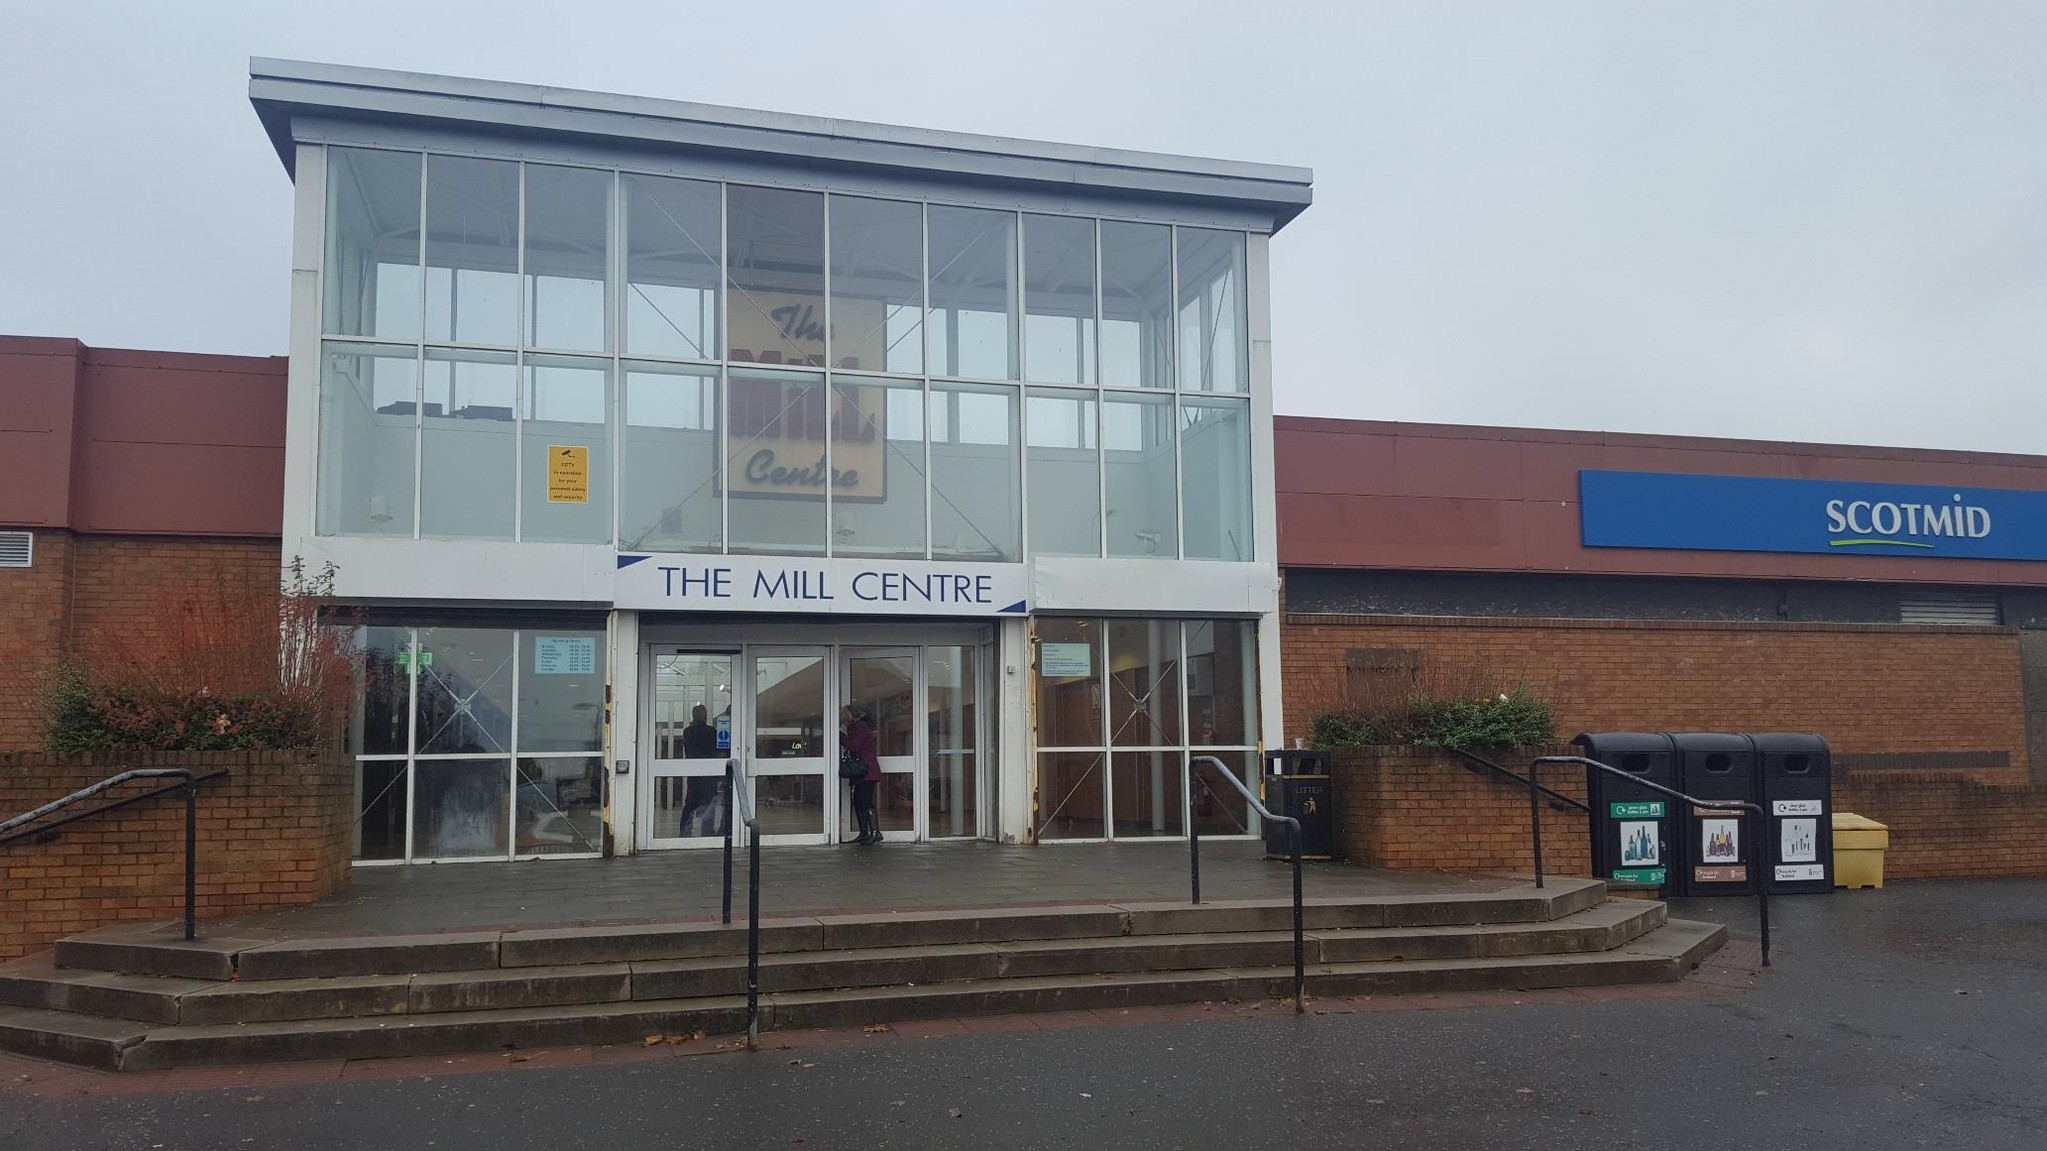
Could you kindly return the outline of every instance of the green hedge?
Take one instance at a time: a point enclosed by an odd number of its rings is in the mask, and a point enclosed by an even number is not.
[[[1466,750],[1494,747],[1551,745],[1557,732],[1550,706],[1521,685],[1509,692],[1478,699],[1446,699],[1417,695],[1395,705],[1371,709],[1355,708],[1334,709],[1312,717],[1310,740],[1318,748],[1410,745],[1443,749]]]

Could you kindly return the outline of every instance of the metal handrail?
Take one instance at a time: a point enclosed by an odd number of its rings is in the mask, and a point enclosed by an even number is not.
[[[1448,751],[1462,759],[1473,770],[1486,769],[1524,787],[1531,786],[1530,780],[1506,767],[1462,748],[1449,748]],[[1552,806],[1559,810],[1575,810],[1589,815],[1591,809],[1587,804],[1545,785],[1533,784],[1543,794],[1549,798]]]
[[[122,772],[33,810],[0,822],[0,845],[41,833],[71,822],[117,809],[150,796],[139,796],[106,805],[47,825],[31,827],[36,820],[135,779],[150,778],[180,778],[183,784],[149,793],[154,796],[172,790],[182,790],[185,800],[185,889],[184,940],[196,939],[196,799],[199,776],[185,768],[146,768]],[[224,770],[203,777],[209,779],[227,775]]]
[[[1197,763],[1211,764],[1243,797],[1262,818],[1289,826],[1293,884],[1292,895],[1294,979],[1294,1006],[1297,1014],[1305,1014],[1304,923],[1302,885],[1302,827],[1299,819],[1273,813],[1217,756],[1188,756],[1184,767],[1183,790],[1190,798],[1189,824],[1191,903],[1201,903],[1199,857],[1199,823],[1192,810],[1193,782],[1198,780],[1213,793],[1213,787],[1193,770]]]
[[[747,828],[749,901],[748,920],[747,1001],[747,1048],[752,1051],[758,1047],[760,912],[760,833],[750,791],[750,780],[740,760],[734,756],[726,762],[726,783],[733,807],[726,816],[723,852],[723,923],[730,924],[732,920],[732,877],[735,822]]]
[[[1540,756],[1531,761],[1529,778],[1532,784],[1541,765],[1552,763],[1580,764],[1627,780],[1634,785],[1699,808],[1722,810],[1739,810],[1756,818],[1755,826],[1745,831],[1754,850],[1760,853],[1768,827],[1767,815],[1758,804],[1739,800],[1702,800],[1645,779],[1639,775],[1583,756]],[[1751,865],[1755,870],[1755,887],[1758,903],[1762,966],[1770,967],[1770,937],[1767,883],[1759,865]],[[1531,787],[1530,812],[1536,887],[1543,886],[1539,804]]]

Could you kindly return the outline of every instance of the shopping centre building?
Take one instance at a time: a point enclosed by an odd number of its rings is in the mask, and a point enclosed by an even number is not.
[[[167,589],[273,585],[281,560],[333,567],[337,596],[360,613],[366,672],[352,728],[358,863],[617,855],[722,842],[712,796],[730,757],[748,765],[766,843],[832,844],[857,832],[835,770],[841,705],[873,715],[884,774],[880,815],[889,839],[1048,842],[1255,832],[1244,806],[1182,794],[1185,757],[1209,754],[1250,775],[1262,750],[1304,738],[1315,713],[1426,664],[1488,669],[1550,698],[1563,729],[1817,730],[1851,772],[1941,773],[2016,788],[2046,761],[2046,555],[2036,545],[2047,458],[1273,417],[1268,245],[1311,198],[1307,171],[918,130],[355,68],[257,60],[250,93],[295,192],[289,355],[272,359],[100,350],[62,339],[0,338],[0,637],[23,684],[151,626]],[[0,699],[0,749],[40,741],[26,690]]]

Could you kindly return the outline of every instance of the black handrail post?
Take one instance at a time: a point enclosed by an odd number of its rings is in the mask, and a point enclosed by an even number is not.
[[[1759,807],[1752,807],[1759,825],[1750,839],[1755,854],[1761,952],[1761,964],[1765,969],[1770,966],[1769,898],[1767,888],[1770,877],[1764,870],[1767,853],[1763,836],[1768,830],[1767,814]]]
[[[747,999],[747,1046],[750,1051],[758,1048],[760,912],[760,837],[756,823],[749,827],[749,897]]]
[[[196,805],[197,781],[188,775],[184,788],[185,796],[185,900],[184,937],[187,942],[196,939]]]
[[[733,838],[736,819],[736,804],[734,800],[735,780],[735,761],[728,758],[725,770],[726,789],[724,821],[722,922],[728,926],[732,921],[732,906]]]
[[[1534,879],[1534,886],[1538,889],[1545,888],[1541,834],[1541,823],[1539,797],[1538,762],[1531,763],[1529,770],[1529,801]]]
[[[1198,804],[1193,803],[1193,781],[1198,778],[1194,770],[1191,756],[1184,765],[1185,779],[1183,790],[1190,798],[1189,828],[1191,903],[1198,905],[1201,901],[1200,878],[1199,832],[1197,812]]]
[[[1303,828],[1298,817],[1290,817],[1291,831],[1291,850],[1293,873],[1293,926],[1295,1008],[1297,1014],[1305,1014],[1304,916],[1303,907],[1303,865],[1302,850]]]

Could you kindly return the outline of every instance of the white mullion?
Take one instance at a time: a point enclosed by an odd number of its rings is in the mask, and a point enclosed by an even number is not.
[[[414,841],[416,790],[416,780],[418,768],[418,690],[420,646],[418,628],[405,628],[404,632],[408,646],[407,747],[405,776],[406,780],[405,796],[404,862],[414,862],[415,846]]]
[[[717,457],[714,464],[718,478],[720,525],[720,554],[731,554],[730,523],[731,485],[729,449],[731,407],[729,401],[729,333],[725,330],[730,309],[729,248],[729,184],[720,181],[720,205],[717,302],[719,349],[713,405],[718,414],[717,429]]]
[[[1094,388],[1096,432],[1094,450],[1098,462],[1097,493],[1098,558],[1108,558],[1108,542],[1109,495],[1106,480],[1106,390],[1100,338],[1104,312],[1103,293],[1103,254],[1101,221],[1098,217],[1095,221],[1095,316],[1097,331],[1095,346],[1096,367]]]
[[[1170,368],[1171,398],[1168,441],[1171,449],[1172,490],[1175,500],[1176,547],[1172,558],[1184,558],[1186,550],[1185,525],[1185,494],[1182,490],[1183,476],[1180,459],[1180,442],[1182,423],[1180,404],[1184,382],[1179,375],[1179,331],[1181,302],[1179,298],[1179,225],[1172,225],[1169,230],[1170,257],[1169,286],[1171,303],[1170,320],[1172,328],[1168,342],[1171,356]]]
[[[519,724],[522,649],[521,642],[526,629],[514,628],[511,634],[511,661],[512,665],[510,721],[510,731],[507,766],[508,797],[506,820],[507,842],[506,861],[517,859],[516,829],[517,823]]]
[[[525,359],[528,340],[528,299],[530,291],[526,273],[526,164],[522,161],[517,164],[518,176],[517,216],[515,230],[516,243],[517,323],[514,351],[515,382],[514,395],[514,543],[522,540],[525,475],[523,445],[529,382]]]
[[[924,500],[923,517],[924,554],[927,559],[935,558],[935,541],[933,537],[933,508],[936,492],[932,463],[935,422],[932,414],[933,392],[929,334],[931,310],[929,223],[929,203],[920,199],[920,308],[924,318],[920,326],[920,339],[923,344],[920,373]]]
[[[833,293],[831,243],[831,221],[832,193],[822,192],[822,245],[824,338],[823,377],[824,499],[825,523],[822,555],[830,558],[835,552],[836,525],[833,516],[834,507],[833,488],[834,448],[832,437],[837,401],[832,340],[832,305]],[[883,447],[884,471],[886,466],[886,443]]]
[[[422,539],[424,463],[423,415],[426,374],[424,348],[426,339],[428,270],[425,249],[428,242],[427,214],[428,172],[428,155],[422,151],[419,155],[420,164],[419,227],[420,239],[417,256],[418,282],[418,320],[413,350],[415,357],[415,392],[413,474],[413,517],[412,539]],[[407,859],[411,855],[408,841]],[[408,823],[410,817],[408,796]]]

